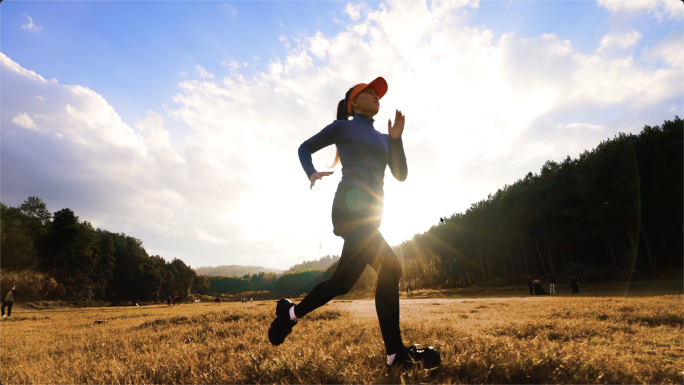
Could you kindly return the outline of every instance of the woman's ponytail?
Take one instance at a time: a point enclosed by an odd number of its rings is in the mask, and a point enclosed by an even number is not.
[[[348,115],[347,115],[345,99],[343,99],[338,103],[336,120],[348,120]],[[333,168],[339,161],[339,150],[337,150],[336,153],[332,166],[328,166],[328,168]]]
[[[354,85],[347,91],[345,95],[345,99],[342,100],[338,103],[336,119],[339,120],[348,120],[349,115],[347,113],[347,103],[349,103],[349,98],[353,89],[354,89],[356,85]],[[337,150],[333,163],[329,168],[333,168],[340,160],[339,154],[339,150]],[[352,107],[352,113],[354,112]]]
[[[345,100],[343,99],[338,103],[336,120],[346,120],[348,119]]]

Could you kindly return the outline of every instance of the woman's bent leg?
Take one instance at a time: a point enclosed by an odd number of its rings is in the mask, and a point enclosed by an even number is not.
[[[348,293],[364,271],[366,264],[369,262],[366,256],[366,250],[373,239],[373,232],[366,229],[361,229],[350,236],[345,238],[342,254],[337,267],[331,278],[320,283],[298,304],[294,308],[295,317],[300,318],[312,311],[324,305],[334,297]]]

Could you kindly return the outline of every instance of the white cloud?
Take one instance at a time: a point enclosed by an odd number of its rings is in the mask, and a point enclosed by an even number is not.
[[[231,5],[228,3],[223,3],[219,6],[219,10],[225,14],[234,17],[238,14],[236,6]]]
[[[613,12],[617,12],[621,11],[632,12],[647,11],[645,12],[653,13],[656,17],[661,18],[666,15],[671,18],[678,17],[684,15],[684,7],[681,0],[631,0],[627,1],[619,0],[598,0],[598,4]]]
[[[625,33],[614,33],[612,32],[606,35],[601,39],[600,44],[598,51],[602,51],[613,48],[618,49],[623,49],[633,45],[637,43],[641,39],[642,35],[640,32],[636,31]]]
[[[345,11],[349,16],[352,20],[358,20],[360,17],[360,13],[362,4],[360,3],[348,3],[345,8]]]
[[[324,38],[321,32],[317,31],[313,38],[309,38],[311,52],[316,56],[320,58],[323,58],[329,46],[329,42],[328,39]]]
[[[202,78],[215,78],[215,75],[206,70],[206,69],[198,64],[195,69],[196,69],[196,71],[200,76]]]
[[[587,123],[572,123],[565,126],[566,128],[580,130],[586,130],[603,131],[604,127]]]
[[[42,101],[45,100],[43,96],[39,95],[37,95],[36,94],[35,99]]]
[[[25,29],[31,31],[29,32],[37,33],[41,31],[42,27],[34,24],[32,19],[31,16],[30,16],[26,14],[22,14],[27,17],[28,21],[28,23],[24,24],[22,24],[22,29]]]
[[[289,38],[288,40],[285,36],[281,36],[277,39],[283,43],[286,48],[290,48]]]
[[[231,70],[236,70],[240,67],[238,62],[234,60],[231,60],[227,63],[222,61],[221,64],[225,67],[230,69]]]
[[[35,130],[39,130],[38,129],[35,123],[32,118],[27,115],[29,114],[24,113],[20,114],[19,114],[12,119],[12,122],[18,125],[27,129]]]
[[[642,55],[646,60],[659,60],[679,70],[684,70],[684,43],[679,32],[674,32],[652,46],[644,48]]]

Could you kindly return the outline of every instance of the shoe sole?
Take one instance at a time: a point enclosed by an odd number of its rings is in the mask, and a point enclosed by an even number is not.
[[[269,340],[274,346],[278,346],[283,343],[287,336],[292,332],[292,328],[296,323],[295,321],[287,320],[280,317],[276,317],[276,318],[271,324],[268,331],[268,336]],[[282,332],[279,331],[280,328]]]

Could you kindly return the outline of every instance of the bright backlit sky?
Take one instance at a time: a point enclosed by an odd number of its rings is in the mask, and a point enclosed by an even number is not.
[[[56,1],[52,2],[4,0],[0,6],[1,146],[1,202],[13,206],[34,195],[44,200],[51,212],[67,207],[94,226],[140,238],[150,254],[181,259],[193,267],[227,264],[256,265],[280,269],[327,254],[340,254],[343,241],[332,233],[331,204],[342,170],[317,182],[312,190],[296,155],[299,145],[334,120],[337,103],[351,85],[383,76],[390,85],[374,127],[384,134],[396,108],[407,116],[403,138],[409,171],[407,180],[399,183],[386,171],[384,220],[380,230],[392,246],[438,223],[439,217],[467,210],[470,204],[540,168],[545,161],[574,157],[619,132],[639,132],[645,124],[654,125],[684,114],[684,4],[679,0],[513,1],[222,1]],[[322,172],[333,162],[333,145],[313,155],[315,167]]]

